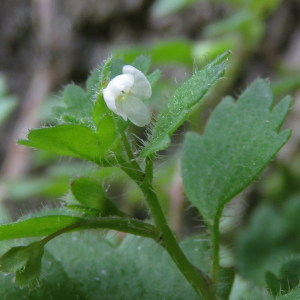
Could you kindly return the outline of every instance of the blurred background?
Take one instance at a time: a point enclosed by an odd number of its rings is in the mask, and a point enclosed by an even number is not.
[[[156,166],[156,189],[173,230],[182,238],[205,230],[201,217],[188,201],[183,192],[179,170],[180,146],[188,129],[202,134],[206,122],[213,109],[226,94],[236,97],[257,77],[268,78],[277,101],[287,94],[293,94],[294,104],[283,127],[292,128],[293,134],[288,143],[255,182],[227,206],[221,226],[222,234],[222,256],[224,265],[235,265],[243,277],[261,285],[264,269],[276,270],[278,257],[300,252],[300,34],[300,0],[107,0],[1,0],[0,5],[0,199],[0,221],[7,222],[37,212],[43,208],[57,207],[69,188],[70,179],[80,175],[93,176],[101,179],[110,195],[124,211],[140,219],[148,218],[148,210],[137,188],[118,170],[100,169],[91,164],[16,145],[17,139],[25,138],[30,128],[55,124],[56,120],[51,115],[51,107],[61,103],[60,93],[67,84],[73,82],[84,87],[84,83],[91,71],[110,55],[120,57],[129,63],[139,54],[151,55],[154,69],[158,67],[162,70],[162,76],[148,102],[153,114],[157,113],[179,85],[191,76],[195,71],[229,48],[232,52],[225,77],[210,91],[201,107],[197,107],[189,119],[176,133],[168,150],[162,152]],[[144,132],[132,125],[131,132],[144,139]]]

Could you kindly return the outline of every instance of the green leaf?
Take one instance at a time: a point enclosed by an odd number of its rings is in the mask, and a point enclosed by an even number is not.
[[[100,121],[99,122],[97,128],[97,134],[101,142],[102,140],[104,145],[106,145],[106,151],[108,150],[115,140],[117,136],[117,133],[115,123],[113,117],[109,115],[104,115]]]
[[[97,99],[95,103],[94,104],[93,114],[92,115],[94,124],[97,126],[102,118],[103,118],[104,114],[106,114],[110,115],[111,113],[106,104],[103,97],[103,93],[102,92],[98,94],[97,95]]]
[[[66,106],[64,107],[61,106],[53,107],[53,116],[58,119],[59,123],[62,124],[83,125],[93,129],[95,128],[93,121],[95,117],[93,113],[94,107],[94,103],[97,99],[99,106],[100,100],[98,96],[103,94],[101,90],[103,82],[109,79],[109,68],[113,58],[109,58],[109,59],[105,61],[101,67],[94,70],[88,79],[86,85],[86,92],[80,87],[74,84],[69,84],[65,89],[63,95],[63,100]],[[104,112],[98,117],[102,118]],[[102,106],[105,103],[101,103]]]
[[[30,254],[26,249],[28,247],[22,246],[18,246],[20,247],[14,247],[12,248],[3,255],[0,259],[0,270],[5,273],[11,273],[16,271],[19,270],[24,267],[28,260],[29,260]]]
[[[265,274],[265,280],[267,284],[267,285],[271,292],[274,297],[275,299],[279,293],[281,289],[280,282],[276,275],[272,272],[270,271],[266,271]]]
[[[101,160],[106,156],[108,150],[112,144],[112,139],[106,139],[106,133],[101,130],[97,133],[86,127],[78,125],[58,125],[60,126],[35,129],[31,130],[28,135],[28,140],[19,140],[18,144],[49,151],[57,154],[85,159],[93,162],[97,164],[101,164]],[[115,131],[111,127],[111,120],[107,117],[100,126],[102,129],[107,127],[111,131]]]
[[[141,157],[146,157],[157,151],[162,150],[168,147],[171,141],[170,138],[171,134],[183,123],[194,105],[201,101],[210,87],[214,84],[224,75],[225,67],[225,64],[221,62],[226,59],[230,53],[230,50],[224,53],[211,63],[206,66],[195,74],[179,88],[174,93],[169,101],[167,102],[162,111],[157,117],[150,134],[149,139],[144,148],[140,153]]]
[[[274,100],[271,88],[266,80],[258,79],[240,97],[237,103],[230,97],[226,97],[218,106],[210,117],[203,136],[193,133],[188,133],[185,140],[182,161],[182,172],[184,187],[190,200],[200,211],[207,225],[211,229],[220,216],[225,204],[250,184],[274,157],[279,150],[286,142],[292,133],[289,129],[277,134],[289,109],[292,101],[291,97],[286,97],[272,110]]]
[[[141,56],[136,57],[131,64],[134,67],[139,70],[146,75],[148,74],[150,69],[151,59],[149,56],[143,55],[139,55]]]
[[[1,267],[1,271],[7,273],[11,273],[15,272],[15,280],[16,284],[20,286],[27,285],[31,287],[35,287],[39,276],[41,271],[41,259],[43,255],[44,251],[44,247],[43,243],[39,242],[34,242],[25,247],[13,247],[2,256],[0,260]]]
[[[90,76],[88,78],[86,82],[86,86],[87,94],[88,98],[94,101],[96,98],[97,90],[100,83],[100,80],[102,80],[103,74],[104,71],[105,73],[105,65],[100,68],[95,68],[92,72]]]
[[[161,71],[158,69],[156,69],[156,70],[147,76],[148,81],[149,81],[151,86],[153,87],[156,82],[157,82],[161,75]]]
[[[24,267],[16,272],[15,275],[15,283],[20,286],[29,286],[31,289],[36,287],[37,283],[38,283],[37,280],[40,275],[42,267],[41,260],[44,253],[44,246],[42,243],[38,242],[34,242],[27,246],[24,251],[29,252],[29,258]]]
[[[109,78],[112,79],[118,75],[123,74],[123,67],[125,64],[125,62],[123,60],[119,59],[113,59],[109,67]]]
[[[219,298],[220,299],[224,300],[228,300],[231,292],[232,287],[234,282],[235,276],[235,271],[233,267],[227,268],[219,267],[219,277],[217,285],[217,288],[216,292]]]
[[[78,202],[79,202],[85,206],[98,210],[102,217],[104,216],[115,215],[123,216],[124,214],[120,212],[117,206],[114,202],[107,198],[105,191],[101,184],[97,180],[89,178],[82,177],[75,180],[71,183],[71,189],[72,193]]]
[[[120,47],[113,49],[113,53],[117,56],[121,56],[124,60],[130,62],[143,53],[146,53],[151,56],[152,62],[156,64],[174,64],[178,63],[190,66],[193,65],[192,48],[192,43],[186,40],[171,40],[167,41],[155,43],[149,47],[138,46],[132,47],[128,47],[124,48]]]
[[[52,215],[38,218],[34,218],[22,221],[12,223],[2,224],[0,226],[0,240],[5,240],[21,238],[32,237],[40,237],[44,236],[49,235],[61,229],[73,224],[83,221],[85,219],[75,217],[59,215]]]
[[[278,80],[271,85],[272,89],[273,92],[275,96],[284,93],[289,92],[292,90],[294,90],[300,87],[300,76],[298,73],[297,75],[289,76],[291,77],[282,78]]]
[[[62,262],[54,258],[49,252],[50,251],[45,250],[45,253],[42,259],[42,275],[39,279],[39,285],[36,289],[30,290],[27,288],[21,288],[16,285],[13,281],[13,274],[6,275],[0,276],[1,283],[0,288],[0,294],[3,299],[16,300],[24,299],[33,300],[46,300],[44,299],[67,300],[80,299],[87,300],[80,290],[78,290],[77,283],[72,283],[69,278],[62,265]],[[43,276],[47,273],[47,277]]]
[[[93,108],[94,104],[92,100],[84,90],[80,87],[74,84],[69,84],[65,89],[63,95],[63,100],[66,105],[66,107],[57,106],[52,109],[53,116],[59,120],[60,124],[70,124],[77,125],[81,124],[93,128],[92,115]]]
[[[67,208],[77,212],[81,214],[83,218],[87,217],[88,216],[99,217],[100,213],[99,210],[97,210],[87,206],[79,205],[71,204],[73,205],[68,205]]]
[[[294,290],[287,294],[277,298],[275,299],[279,300],[299,300],[300,298],[300,289],[295,289],[297,290]]]
[[[282,294],[284,293],[288,293],[289,291],[295,289],[298,285],[299,287],[300,279],[299,277],[300,273],[300,259],[298,258],[294,258],[290,260],[283,264],[280,270],[280,282]]]
[[[78,201],[85,206],[86,206],[99,210],[101,210],[103,205],[103,201],[106,196],[105,190],[104,189],[100,183],[96,180],[89,178],[82,177],[77,179],[76,179],[72,182],[71,183],[71,189],[72,193],[76,199]]]
[[[130,300],[134,299],[187,300],[195,300],[199,298],[183,276],[165,250],[151,240],[128,236],[119,247],[113,248],[104,241],[99,239],[99,235],[90,234],[86,235],[76,235],[59,237],[47,244],[43,261],[41,284],[37,289],[29,292],[27,288],[21,290],[15,288],[10,276],[0,276],[0,299],[18,300],[26,297],[36,300],[52,299],[59,300],[71,299],[106,300],[115,299]],[[208,273],[210,266],[210,245],[205,236],[196,236],[182,242],[181,246],[187,256],[196,266]]]

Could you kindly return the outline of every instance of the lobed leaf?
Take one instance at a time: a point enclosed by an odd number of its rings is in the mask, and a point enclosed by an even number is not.
[[[149,140],[140,153],[141,157],[146,157],[157,151],[162,150],[168,147],[171,141],[170,138],[171,134],[185,121],[193,106],[202,100],[209,88],[214,84],[224,75],[225,67],[226,67],[223,61],[227,58],[231,51],[227,51],[195,74],[179,88],[174,93],[171,98],[164,107],[162,112],[159,114],[149,137]]]
[[[58,119],[60,124],[64,124],[81,125],[89,127],[92,129],[95,129],[95,124],[97,127],[97,123],[94,124],[93,119],[94,101],[98,100],[104,111],[100,116],[100,118],[102,117],[104,112],[106,112],[104,105],[104,101],[101,102],[97,97],[98,93],[99,87],[101,87],[103,81],[107,79],[109,69],[112,59],[110,58],[104,62],[104,63],[100,68],[96,68],[91,74],[87,81],[86,86],[86,92],[80,87],[74,84],[69,84],[65,89],[63,95],[63,100],[66,106],[64,107],[61,106],[53,107],[53,116]]]
[[[63,95],[63,100],[67,107],[56,106],[52,108],[52,113],[55,118],[57,118],[60,124],[67,124],[80,125],[78,124],[88,125],[89,127],[93,127],[92,116],[93,106],[94,104],[92,100],[82,88],[74,84],[69,84],[65,89]]]
[[[271,88],[266,80],[258,79],[240,97],[236,103],[231,97],[227,97],[220,103],[211,116],[208,122],[203,136],[195,133],[188,133],[185,140],[181,168],[185,190],[190,200],[200,211],[208,227],[211,228],[216,220],[220,215],[225,204],[250,184],[273,158],[278,151],[286,142],[292,133],[288,129],[279,134],[278,132],[289,109],[292,100],[289,96],[285,98],[272,110],[274,99]]]

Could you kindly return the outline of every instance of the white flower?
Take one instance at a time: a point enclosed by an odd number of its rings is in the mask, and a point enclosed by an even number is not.
[[[150,113],[148,108],[141,99],[147,99],[151,97],[152,93],[151,85],[146,77],[142,72],[130,65],[125,65],[123,68],[123,74],[117,76],[111,80],[103,91],[103,96],[108,108],[118,115],[122,116],[125,121],[128,119],[137,126],[142,127],[150,123]]]

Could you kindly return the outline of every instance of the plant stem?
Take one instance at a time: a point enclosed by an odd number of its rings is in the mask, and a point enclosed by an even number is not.
[[[120,119],[117,119],[116,123],[120,134],[124,145],[125,150],[132,168],[141,173],[142,173],[142,171],[139,165],[136,161],[131,149],[130,145],[126,136],[122,125]]]
[[[168,224],[159,202],[157,196],[152,187],[153,169],[154,154],[146,158],[145,177],[143,181],[139,185],[145,197],[158,230],[160,232],[164,242],[164,246],[179,269],[194,289],[199,296],[206,300],[216,300],[217,298],[213,291],[212,283],[207,275],[193,266],[186,257],[182,251],[175,237]],[[138,182],[137,178],[131,178]]]
[[[48,236],[41,240],[44,245],[53,239],[62,234],[72,231],[87,229],[93,229],[100,228],[114,230],[128,233],[144,237],[153,239],[160,243],[161,241],[161,237],[159,231],[153,225],[142,222],[137,220],[117,218],[117,217],[111,218],[113,217],[106,217],[104,218],[96,219],[84,221],[68,226],[57,231]]]

